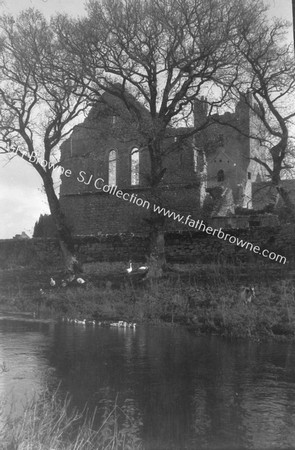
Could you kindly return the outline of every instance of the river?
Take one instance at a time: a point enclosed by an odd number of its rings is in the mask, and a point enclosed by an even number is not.
[[[231,341],[216,337],[197,337],[180,328],[164,328],[140,325],[136,329],[110,328],[88,325],[30,321],[28,315],[0,316],[0,364],[5,363],[6,370],[0,376],[0,396],[8,396],[19,409],[24,398],[41,393],[45,388],[54,389],[60,384],[59,388],[63,393],[68,392],[74,405],[82,410],[86,402],[90,410],[101,404],[101,400],[117,400],[118,404],[131,403],[136,414],[145,449],[149,450],[222,449],[226,450],[253,449],[295,449],[295,343]]]

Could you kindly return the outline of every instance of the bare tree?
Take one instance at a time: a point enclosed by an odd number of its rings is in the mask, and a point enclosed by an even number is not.
[[[295,116],[294,98],[295,94],[295,71],[293,49],[292,45],[286,45],[286,33],[290,24],[279,20],[269,23],[261,21],[258,14],[254,21],[244,21],[244,27],[240,27],[242,33],[233,40],[233,50],[239,63],[239,74],[231,88],[231,92],[236,96],[242,96],[256,118],[252,132],[249,137],[259,140],[261,145],[261,154],[253,155],[252,159],[261,165],[268,176],[270,185],[274,187],[284,202],[294,221],[295,219],[295,205],[283,185],[282,178],[286,172],[293,169],[294,154],[291,150],[294,146],[290,132],[293,125],[292,120]],[[240,132],[248,134],[245,130],[240,130]]]
[[[258,1],[208,0],[151,0],[145,1],[137,0],[93,1],[87,3],[88,17],[76,21],[60,15],[55,22],[55,27],[64,45],[72,56],[71,64],[64,68],[69,77],[83,86],[87,86],[95,99],[107,92],[121,99],[133,118],[149,152],[151,169],[150,182],[151,199],[161,200],[160,184],[165,174],[163,158],[168,150],[166,140],[168,128],[190,117],[194,101],[205,91],[208,95],[209,113],[224,102],[228,89],[237,73],[236,60],[231,48],[231,42],[236,39],[244,17],[250,21],[256,13],[257,8],[262,11],[263,7]],[[164,260],[164,250],[162,234],[162,224],[155,215],[151,219],[151,246],[152,252],[162,264]],[[183,140],[206,127],[210,121],[204,121],[180,136]]]
[[[54,188],[53,173],[58,167],[57,153],[59,144],[71,132],[71,125],[85,107],[83,96],[85,88],[68,79],[60,68],[67,57],[50,25],[38,11],[30,9],[23,12],[17,17],[3,16],[0,20],[0,119],[1,153],[6,153],[10,159],[16,156],[21,158],[32,166],[38,173],[42,179],[52,217],[57,229],[59,241],[64,257],[67,271],[72,272],[76,271],[78,267],[77,259],[74,254],[71,234]]]

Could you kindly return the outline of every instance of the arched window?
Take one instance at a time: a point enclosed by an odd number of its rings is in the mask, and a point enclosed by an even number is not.
[[[109,152],[108,165],[108,184],[111,185],[116,185],[116,178],[117,172],[116,174],[117,168],[117,155],[116,150],[112,150]]]
[[[225,177],[224,172],[222,169],[220,169],[217,174],[217,181],[219,182],[223,182]]]
[[[131,185],[136,186],[134,185],[139,185],[139,149],[137,148],[133,148],[131,152]]]

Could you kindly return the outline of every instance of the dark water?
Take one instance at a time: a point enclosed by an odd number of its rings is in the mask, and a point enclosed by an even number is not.
[[[131,403],[139,425],[142,421],[141,433],[146,449],[154,450],[217,449],[295,449],[295,345],[290,343],[272,343],[232,342],[215,337],[195,337],[182,330],[139,326],[136,330],[87,326],[62,323],[39,323],[1,319],[0,324],[0,364],[5,361],[8,371],[0,375],[0,394],[11,394],[20,403],[24,397],[41,392],[47,386],[54,389],[61,380],[61,391],[69,391],[75,405],[82,409],[87,401],[91,410],[98,406],[101,399],[117,400],[118,404]]]

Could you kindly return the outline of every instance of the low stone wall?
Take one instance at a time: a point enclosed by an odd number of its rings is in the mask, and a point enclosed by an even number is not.
[[[95,237],[93,236],[74,237],[74,244],[75,250],[82,262],[107,261],[127,261],[130,259],[143,261],[148,253],[149,243],[147,237],[139,235],[104,235]],[[0,240],[0,268],[14,268],[18,266],[27,266],[62,265],[62,256],[59,245],[58,240],[51,238],[46,239],[40,238],[35,238],[31,239],[17,240],[12,239],[8,240]]]
[[[114,235],[103,235],[95,237],[91,236],[79,237],[75,237],[75,250],[80,256],[83,262],[104,261],[112,262],[117,261],[125,261],[127,262],[131,259],[135,261],[143,261],[148,254],[149,250],[149,239],[144,235],[116,234]]]
[[[167,261],[179,263],[216,263],[231,262],[231,263],[263,261],[263,262],[277,264],[251,251],[209,235],[203,232],[171,232],[165,234],[165,245]],[[144,261],[148,254],[149,244],[147,236],[126,234],[75,237],[75,249],[83,262],[106,261],[127,261],[131,259],[135,261]],[[12,268],[18,266],[39,265],[58,265],[63,263],[57,239],[49,239],[35,238],[26,240],[0,240],[0,268]],[[266,249],[286,257],[288,262],[294,262],[295,256],[295,248],[294,235],[295,227],[291,225],[283,228],[264,228],[223,231],[259,246],[261,250]]]
[[[249,249],[241,247],[223,240],[206,234],[202,232],[191,233],[186,232],[177,234],[173,233],[166,235],[166,249],[167,259],[174,262],[220,263],[226,262],[228,263],[249,262],[253,262],[258,259],[261,259],[269,262],[270,260],[254,253],[249,245]],[[286,248],[290,249],[290,245],[284,245],[280,235],[280,229],[264,228],[253,230],[222,230],[222,231],[252,244],[261,248],[261,251],[267,248],[270,252],[274,252],[287,257],[286,252]]]

